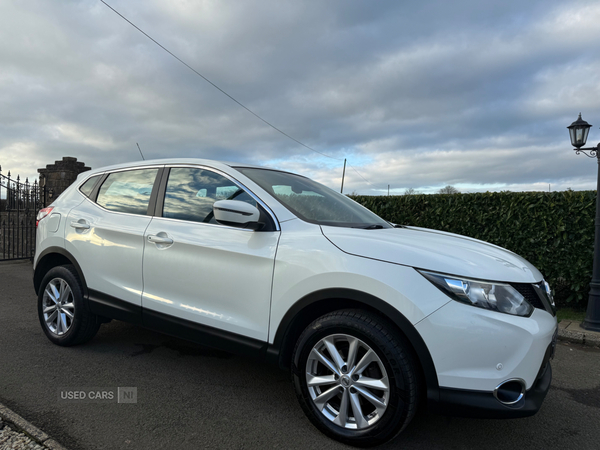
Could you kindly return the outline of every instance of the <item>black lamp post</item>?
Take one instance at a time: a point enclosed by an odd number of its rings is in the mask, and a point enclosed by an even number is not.
[[[578,119],[568,127],[572,144],[577,155],[582,153],[591,158],[597,158],[599,166],[598,172],[597,185],[595,227],[595,238],[594,249],[593,270],[588,302],[586,317],[581,326],[585,329],[595,331],[600,331],[600,142],[596,147],[582,148],[586,143],[587,138],[591,125],[582,119],[580,113]]]

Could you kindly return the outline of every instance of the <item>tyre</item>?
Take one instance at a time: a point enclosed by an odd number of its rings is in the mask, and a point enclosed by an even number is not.
[[[322,316],[308,326],[298,340],[293,354],[292,379],[299,401],[305,413],[315,426],[328,436],[347,444],[363,447],[374,446],[390,440],[404,429],[412,419],[417,409],[419,396],[416,366],[407,342],[384,318],[359,310],[341,310]]]
[[[41,326],[49,340],[55,344],[62,346],[71,346],[86,342],[93,338],[100,326],[96,316],[89,311],[88,303],[84,300],[81,283],[75,270],[72,265],[53,267],[43,278],[38,296],[38,314]]]

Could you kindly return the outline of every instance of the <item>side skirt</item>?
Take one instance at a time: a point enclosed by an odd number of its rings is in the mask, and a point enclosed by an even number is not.
[[[92,289],[88,289],[88,302],[91,312],[102,317],[124,321],[138,325],[142,325],[142,307],[119,299],[117,298]]]
[[[142,315],[144,327],[154,330],[176,337],[232,353],[258,358],[265,358],[267,343],[258,340],[186,320],[147,309],[143,309]]]
[[[119,320],[138,325],[175,337],[232,353],[258,358],[266,358],[267,343],[262,341],[218,329],[144,308],[94,290],[89,290],[88,302],[92,313],[104,317]]]

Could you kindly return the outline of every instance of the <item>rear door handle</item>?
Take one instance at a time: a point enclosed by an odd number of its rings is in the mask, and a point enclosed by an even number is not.
[[[71,227],[77,229],[90,229],[90,225],[86,223],[82,222],[72,221],[70,224]]]
[[[173,239],[166,237],[159,236],[155,235],[148,235],[148,241],[156,244],[169,245],[174,243]]]

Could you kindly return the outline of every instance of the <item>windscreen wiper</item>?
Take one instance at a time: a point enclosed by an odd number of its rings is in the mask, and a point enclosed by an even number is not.
[[[356,227],[352,227],[354,228],[367,229],[369,230],[372,229],[383,229],[384,227],[383,225],[377,224],[373,224],[371,225]]]

